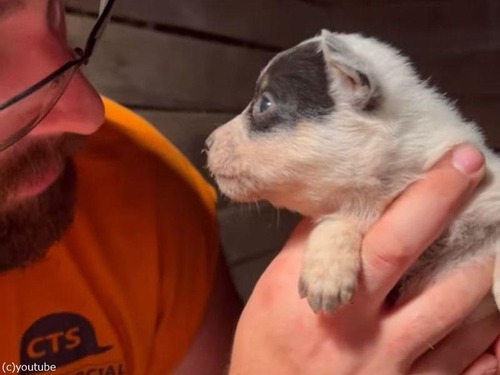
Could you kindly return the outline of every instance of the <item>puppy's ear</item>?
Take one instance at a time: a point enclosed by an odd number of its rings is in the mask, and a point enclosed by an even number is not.
[[[331,80],[330,87],[330,91],[338,103],[346,104],[361,110],[370,108],[374,104],[377,91],[376,84],[369,69],[359,56],[354,53],[345,42],[337,36],[339,35],[324,29],[321,32],[321,48],[325,59],[327,72]]]

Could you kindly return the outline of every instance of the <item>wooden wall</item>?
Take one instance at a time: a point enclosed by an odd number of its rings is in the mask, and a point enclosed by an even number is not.
[[[177,145],[207,177],[201,150],[204,140],[211,130],[229,119],[244,108],[251,96],[255,80],[260,70],[275,53],[319,32],[321,28],[347,32],[359,32],[380,38],[400,48],[412,58],[424,78],[428,78],[454,99],[467,117],[480,123],[492,147],[500,147],[500,0],[408,0],[404,1],[346,0],[251,0],[117,0],[114,18],[85,73],[102,93],[140,112]],[[219,216],[224,247],[238,289],[243,298],[247,297],[258,275],[280,247],[297,219],[294,215],[277,211],[264,204],[259,207],[230,205],[223,197],[219,205]],[[67,0],[69,36],[72,43],[82,44],[91,25],[96,1],[82,0]]]

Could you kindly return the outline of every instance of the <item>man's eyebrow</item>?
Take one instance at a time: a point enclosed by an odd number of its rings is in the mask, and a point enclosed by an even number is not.
[[[0,0],[0,20],[5,18],[10,15],[10,14],[23,8],[26,6],[26,0]]]

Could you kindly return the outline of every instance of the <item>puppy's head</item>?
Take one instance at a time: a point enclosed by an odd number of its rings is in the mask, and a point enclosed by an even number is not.
[[[366,40],[358,36],[334,34],[324,30],[321,34],[275,56],[262,72],[257,82],[253,98],[245,110],[234,119],[215,130],[206,142],[208,153],[208,165],[222,192],[235,201],[268,200],[276,206],[283,207],[309,215],[318,214],[317,210],[331,210],[332,194],[338,197],[344,193],[358,189],[380,187],[386,161],[390,157],[392,137],[390,128],[379,117],[384,105],[384,94],[373,65],[358,52],[366,44]],[[375,44],[378,49],[390,48],[372,40],[367,46]],[[358,50],[351,48],[351,44],[359,43]]]

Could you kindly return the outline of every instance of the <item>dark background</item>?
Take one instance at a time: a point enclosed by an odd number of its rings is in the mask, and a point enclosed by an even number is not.
[[[411,57],[422,77],[428,79],[455,100],[465,116],[481,125],[491,146],[500,150],[500,0],[411,0],[389,1],[348,0],[117,0],[113,20],[85,73],[103,94],[137,111],[148,119],[180,149],[207,178],[202,150],[204,140],[211,130],[231,118],[247,105],[259,72],[274,54],[318,33],[323,28],[341,32],[359,32],[389,42]],[[296,220],[294,216],[274,209],[265,204],[240,206],[221,198],[218,211],[225,254],[240,295],[246,299],[257,277],[279,249]],[[97,1],[81,0],[66,0],[68,12],[68,31],[71,42],[79,45],[83,43],[94,19]]]

